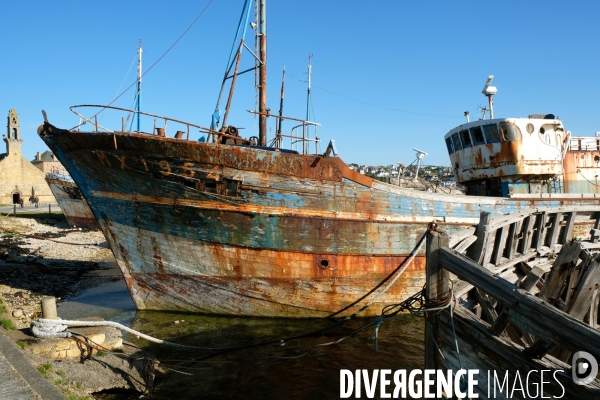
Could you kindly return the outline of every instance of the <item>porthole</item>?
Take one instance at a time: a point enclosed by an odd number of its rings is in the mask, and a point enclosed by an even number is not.
[[[533,133],[534,129],[534,127],[532,123],[528,123],[526,127],[527,132],[531,134]]]

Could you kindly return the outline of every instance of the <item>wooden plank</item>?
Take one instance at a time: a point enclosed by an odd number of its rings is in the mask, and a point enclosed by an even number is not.
[[[460,253],[464,253],[467,248],[477,240],[477,236],[470,236],[466,238],[455,247],[454,246],[454,250]]]
[[[535,216],[531,215],[524,220],[523,227],[523,238],[520,243],[519,248],[519,252],[524,254],[528,252],[532,242],[534,233],[533,228],[535,221]]]
[[[559,212],[555,212],[553,220],[552,225],[548,231],[546,245],[551,249],[553,249],[556,243],[563,214]]]
[[[571,273],[575,266],[574,261],[577,260],[582,249],[579,241],[573,241],[566,244],[557,258],[554,263],[549,276],[546,281],[538,297],[551,303],[557,300],[564,289],[568,277]]]
[[[537,217],[535,229],[536,231],[535,239],[533,244],[536,250],[540,250],[544,243],[545,229],[547,218],[547,212],[543,212]]]
[[[485,293],[483,293],[480,289],[476,288],[473,292],[477,301],[481,307],[483,315],[488,322],[488,323],[493,324],[498,317],[498,315],[493,305]]]
[[[494,233],[489,231],[489,224],[492,218],[489,212],[482,211],[480,214],[480,221],[477,226],[476,233],[477,239],[471,248],[471,251],[468,253],[470,258],[481,264],[488,246],[489,236]]]
[[[460,350],[460,355],[463,368],[480,369],[479,382],[474,388],[479,391],[479,399],[485,399],[490,398],[487,388],[487,371],[499,371],[512,373],[519,370],[521,379],[525,381],[524,377],[529,371],[552,370],[561,370],[567,372],[555,374],[560,384],[554,379],[549,379],[550,383],[544,383],[544,396],[567,399],[576,399],[597,400],[600,393],[597,379],[586,386],[580,386],[575,384],[570,376],[569,365],[549,357],[539,359],[523,357],[523,348],[491,334],[487,323],[476,318],[473,314],[461,307],[456,307],[455,312],[454,322]],[[445,340],[442,346],[447,359],[444,366],[449,369],[458,370],[458,364],[456,352],[453,348],[454,344],[454,335],[449,321],[441,326]],[[517,390],[515,398],[521,398],[519,390]],[[517,382],[514,378],[509,378],[508,382]],[[498,394],[496,399],[507,398]],[[444,316],[450,313],[445,311]]]
[[[598,327],[598,311],[600,300],[600,290],[596,289],[594,292],[593,297],[591,303],[589,315],[589,324],[591,328],[597,329]]]
[[[571,238],[572,233],[576,216],[576,212],[571,212],[567,214],[566,223],[565,230],[564,228],[563,234],[560,240],[560,243],[563,244],[567,243]]]
[[[536,285],[538,281],[543,275],[545,272],[544,270],[538,267],[533,267],[526,277],[519,286],[524,290],[530,293]]]
[[[528,292],[530,292],[534,289],[536,284],[545,272],[541,269],[534,266],[529,272],[526,277],[519,286],[522,289]],[[506,307],[504,307],[503,311],[499,314],[497,319],[494,322],[492,326],[492,332],[496,335],[500,335],[508,326],[510,321],[509,320],[508,313]],[[522,340],[519,340],[518,344],[522,344]]]
[[[592,262],[588,264],[587,268],[581,271],[582,276],[576,289],[569,299],[565,311],[575,319],[582,320],[590,308],[594,294],[600,284],[600,262],[599,258],[595,258]]]
[[[519,242],[518,236],[521,230],[522,220],[515,222],[512,226],[511,224],[511,229],[509,233],[509,237],[507,241],[507,257],[510,261],[514,258],[518,242]]]
[[[467,237],[475,235],[476,229],[475,225],[472,227],[465,228],[454,234],[450,237],[449,238],[449,246],[447,247],[453,248],[459,243]]]
[[[503,256],[509,230],[509,227],[506,226],[499,229],[500,234],[494,244],[494,248],[490,262],[495,265],[499,264]]]
[[[491,272],[464,256],[454,253],[451,249],[441,248],[438,255],[442,267],[455,274],[460,278],[481,289],[508,307],[511,323],[535,336],[553,343],[573,352],[582,350],[588,352],[600,360],[600,333],[565,313],[555,309],[541,299],[530,295],[525,291],[495,276]]]

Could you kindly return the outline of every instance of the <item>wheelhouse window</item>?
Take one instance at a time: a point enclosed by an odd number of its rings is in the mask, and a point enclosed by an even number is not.
[[[462,145],[458,133],[456,133],[452,135],[452,139],[455,151],[461,150],[462,149]]]
[[[482,127],[484,132],[487,143],[497,143],[501,141],[501,138],[496,124],[489,124]]]
[[[485,141],[483,133],[481,126],[477,126],[470,128],[470,129],[474,144],[475,145],[485,144]]]
[[[462,130],[464,131],[460,131],[460,136],[465,149],[472,146],[472,143],[470,135],[468,130]]]
[[[516,126],[512,124],[505,122],[501,122],[499,125],[500,133],[502,138],[507,141],[516,141],[521,140],[521,134],[520,129]]]
[[[449,154],[452,154],[454,151],[452,143],[451,137],[449,137],[445,139]]]

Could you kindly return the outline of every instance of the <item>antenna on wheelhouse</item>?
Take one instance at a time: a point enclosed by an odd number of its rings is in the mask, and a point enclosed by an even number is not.
[[[493,112],[493,97],[497,92],[497,88],[493,86],[490,86],[494,77],[493,75],[489,75],[487,79],[486,83],[482,91],[483,94],[488,97],[489,104],[490,118],[491,119],[495,118],[494,117]],[[484,119],[485,117],[485,112],[484,114]]]
[[[136,101],[137,121],[137,131],[139,132],[141,131],[140,124],[141,99],[142,75],[142,41],[140,38],[139,42],[138,53],[138,64],[137,87]]]
[[[416,148],[413,148],[414,151],[416,151],[417,163],[417,165],[414,179],[412,180],[416,182],[418,179],[418,175],[420,168],[422,160],[428,153],[423,151]]]

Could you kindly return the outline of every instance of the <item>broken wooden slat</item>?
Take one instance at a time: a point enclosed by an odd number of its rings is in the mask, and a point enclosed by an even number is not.
[[[595,292],[600,284],[600,257],[598,257],[590,263],[584,271],[583,267],[581,272],[582,276],[576,289],[569,299],[565,311],[571,315],[574,319],[582,320],[589,309]]]
[[[564,289],[567,279],[571,273],[575,266],[573,262],[577,260],[582,249],[580,243],[576,241],[571,241],[564,246],[561,252],[555,261],[549,276],[546,281],[539,295],[540,299],[548,301],[552,303],[557,300]]]
[[[490,262],[495,265],[499,264],[503,256],[509,230],[509,227],[506,226],[499,228],[499,238],[497,233],[497,239],[494,244],[494,248]]]
[[[570,240],[573,229],[574,224],[576,215],[576,212],[571,212],[567,214],[566,223],[566,225],[562,236],[560,242],[561,244],[565,244],[568,240]]]
[[[533,245],[538,252],[543,245],[544,241],[545,228],[547,217],[547,212],[543,212],[538,216],[535,227],[536,233],[535,239]]]
[[[536,284],[541,277],[544,273],[544,271],[537,267],[533,267],[529,272],[526,277],[519,286],[525,291],[530,292],[534,289]],[[496,335],[500,335],[507,327],[509,323],[508,313],[506,311],[506,306],[493,324],[492,328],[492,332]]]
[[[460,253],[464,253],[467,248],[477,240],[477,236],[470,236],[462,240],[455,248],[454,246],[454,250]]]
[[[483,211],[480,214],[480,221],[477,227],[476,231],[476,235],[477,239],[473,245],[469,254],[470,258],[474,260],[478,263],[481,263],[485,256],[485,252],[487,251],[489,238],[490,234],[489,228],[489,224],[491,220],[491,213]]]
[[[507,250],[506,257],[510,260],[514,259],[516,249],[518,242],[518,237],[522,223],[522,221],[518,221],[510,226],[509,236],[507,240]]]
[[[553,308],[540,299],[530,295],[522,289],[495,276],[489,271],[466,257],[455,253],[451,249],[443,248],[439,250],[438,258],[442,267],[457,275],[458,277],[483,290],[489,295],[501,302],[508,308],[511,323],[535,336],[561,346],[567,350],[574,352],[582,350],[588,352],[600,360],[600,332],[576,320],[569,315]]]
[[[449,242],[448,247],[453,248],[459,243],[465,239],[466,238],[474,235],[476,231],[476,227],[472,227],[464,228],[464,229],[453,235],[449,238]]]
[[[533,228],[535,221],[535,216],[531,215],[524,220],[523,227],[523,238],[520,243],[519,250],[520,253],[527,253],[531,244],[533,237]]]
[[[554,216],[552,224],[548,231],[546,245],[551,249],[553,249],[555,244],[556,244],[557,239],[563,214],[559,212],[557,212]]]

